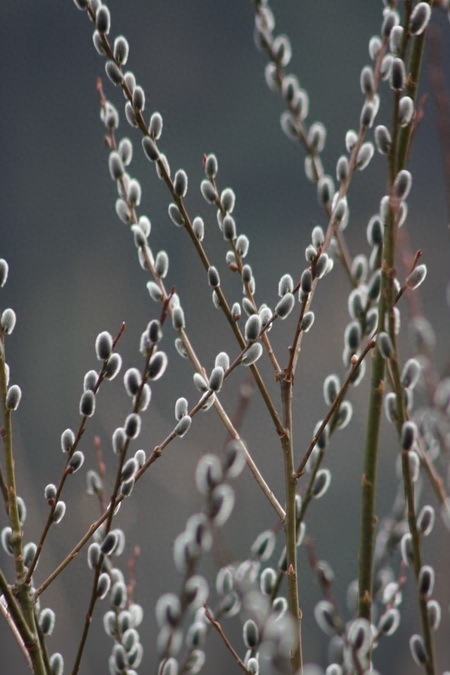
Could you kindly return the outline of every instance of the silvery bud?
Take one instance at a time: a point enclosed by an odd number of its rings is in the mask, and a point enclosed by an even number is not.
[[[363,105],[360,116],[360,125],[364,128],[368,128],[372,127],[376,114],[377,110],[375,105],[370,101],[366,101]]]
[[[301,277],[301,290],[304,294],[308,294],[311,292],[312,286],[312,274],[310,269],[305,269],[302,274]]]
[[[139,435],[141,426],[141,420],[139,415],[135,413],[131,413],[126,419],[124,425],[124,430],[127,438],[134,439]]]
[[[433,528],[435,520],[435,512],[432,506],[428,505],[425,505],[420,512],[417,521],[417,526],[419,530],[423,536],[428,536],[431,532]]]
[[[113,340],[111,335],[106,331],[99,333],[96,339],[95,346],[96,354],[98,359],[103,361],[107,360],[110,356],[112,352],[113,346]]]
[[[82,451],[76,450],[70,458],[68,462],[68,466],[70,469],[71,473],[74,473],[80,469],[84,462],[84,454]]]
[[[218,170],[218,162],[217,158],[214,154],[210,154],[206,157],[205,164],[205,174],[210,180],[214,179],[217,174]]]
[[[53,610],[49,608],[46,608],[40,611],[39,618],[39,626],[41,630],[44,635],[51,635],[53,631],[55,623],[55,614]]]
[[[414,8],[412,12],[410,17],[409,30],[412,35],[421,35],[428,25],[430,19],[431,13],[431,6],[426,2],[419,2]]]
[[[141,86],[135,86],[135,87],[132,93],[132,102],[134,109],[140,112],[144,110],[145,104],[145,92]]]
[[[115,60],[122,65],[125,65],[128,59],[129,51],[129,46],[128,42],[125,37],[121,36],[117,36],[114,42],[114,46],[113,51]]]
[[[156,161],[160,156],[160,154],[156,144],[153,139],[148,136],[144,136],[142,140],[142,146],[145,154],[150,161]]]
[[[6,394],[5,405],[8,410],[13,411],[17,410],[18,406],[19,406],[22,394],[21,389],[18,385],[13,385],[9,387]]]
[[[424,263],[415,267],[413,271],[409,274],[405,282],[407,287],[411,289],[415,289],[420,286],[426,277],[427,273],[427,267]]]
[[[86,390],[82,395],[80,401],[80,415],[84,416],[89,417],[93,415],[95,411],[95,393],[91,390]]]
[[[218,195],[216,190],[209,180],[203,180],[200,187],[202,195],[207,202],[211,203],[215,203],[218,199]]]
[[[109,169],[112,180],[119,180],[124,176],[125,170],[123,162],[119,152],[115,151],[112,151],[109,156],[108,161]]]
[[[105,71],[109,79],[113,84],[117,86],[121,84],[123,80],[122,72],[119,66],[112,60],[108,60],[105,64]],[[102,44],[100,39],[99,41],[99,45],[102,50]]]
[[[236,198],[234,191],[230,188],[225,188],[222,192],[220,196],[220,202],[223,209],[226,213],[232,213],[234,209]]]
[[[261,320],[259,314],[254,314],[249,317],[245,325],[244,331],[245,341],[250,342],[255,340],[259,337],[261,330]]]
[[[75,436],[74,432],[70,429],[66,429],[61,436],[61,447],[62,451],[66,453],[70,451],[74,444],[75,440]]]
[[[375,89],[374,82],[373,70],[370,66],[366,66],[361,70],[360,81],[360,85],[362,93],[366,95],[370,95],[374,93]]]
[[[204,235],[204,222],[202,218],[197,216],[194,220],[192,224],[193,230],[196,236],[199,241],[203,241]]]
[[[59,524],[63,518],[65,514],[66,510],[66,505],[64,501],[60,500],[56,504],[53,511],[52,520],[55,524]]]
[[[430,624],[431,628],[435,631],[439,628],[441,617],[441,609],[439,603],[435,600],[429,600],[427,603],[427,611]]]
[[[178,421],[188,413],[188,402],[186,398],[182,397],[179,397],[181,398],[178,398],[175,404],[175,417]]]
[[[251,345],[245,352],[241,360],[241,363],[246,366],[250,366],[254,364],[261,356],[263,351],[262,345],[258,342]]]
[[[106,5],[101,5],[98,9],[95,16],[95,20],[96,28],[100,33],[105,34],[109,33],[111,23],[111,19],[109,10]]]
[[[304,314],[300,327],[303,332],[307,333],[311,328],[314,322],[315,318],[314,312],[310,311],[309,311]]]
[[[389,11],[385,14],[381,30],[382,37],[389,37],[391,30],[395,26],[399,23],[399,17],[397,12],[393,10],[394,11]]]
[[[172,323],[175,330],[178,331],[185,329],[185,318],[183,309],[180,307],[175,307],[172,314]]]
[[[157,351],[151,358],[148,366],[147,373],[147,377],[153,380],[157,380],[162,377],[167,367],[168,363],[168,358],[165,352]]]
[[[97,587],[96,592],[98,598],[101,599],[105,598],[109,591],[111,587],[111,580],[109,574],[103,571],[99,576],[97,583]]]
[[[345,144],[347,151],[347,152],[351,153],[353,149],[356,144],[358,137],[357,133],[353,130],[350,130],[346,132],[345,140]]]
[[[348,159],[346,155],[341,155],[338,160],[336,167],[336,177],[339,182],[343,182],[347,180],[349,172],[349,164]]]
[[[168,212],[171,219],[174,224],[180,227],[182,227],[185,223],[184,218],[180,210],[176,204],[172,203],[170,203],[168,208]]]
[[[121,356],[117,353],[113,353],[109,358],[106,364],[105,369],[105,377],[110,380],[114,379],[120,370],[122,364],[122,360]]]
[[[294,295],[290,292],[286,292],[280,300],[275,307],[274,313],[282,319],[284,319],[289,315],[293,308],[295,304],[295,300]]]
[[[224,378],[224,369],[220,366],[216,366],[212,371],[209,380],[209,388],[215,392],[219,392],[222,386]]]
[[[4,334],[10,334],[13,332],[16,322],[16,315],[13,309],[5,309],[2,313],[0,320],[0,326]]]
[[[387,154],[390,152],[392,139],[389,131],[386,126],[378,125],[375,129],[374,136],[377,149],[381,154]]]
[[[319,203],[327,205],[331,203],[332,197],[335,191],[334,187],[334,183],[331,177],[326,175],[324,175],[319,178],[317,185],[317,191]]]
[[[398,25],[392,28],[389,38],[389,44],[392,54],[398,56],[400,52],[404,31],[402,26]]]
[[[413,658],[417,665],[422,666],[427,663],[428,659],[427,653],[423,639],[420,635],[416,634],[410,638],[410,648]]]
[[[365,169],[368,165],[373,157],[374,151],[374,145],[370,142],[364,142],[358,152],[356,163],[357,169],[361,171]]]
[[[236,226],[235,221],[233,217],[227,214],[223,219],[223,223],[222,225],[223,229],[223,233],[224,239],[231,241],[236,238]]]
[[[398,627],[400,623],[400,614],[398,609],[394,608],[390,608],[381,616],[377,627],[380,632],[386,635],[391,635],[395,632]]]
[[[328,489],[331,481],[331,472],[327,469],[322,469],[317,472],[312,488],[311,487],[312,494],[315,498],[319,498],[323,496]]]
[[[314,607],[314,613],[316,621],[320,628],[328,635],[333,635],[340,622],[337,616],[335,607],[330,601],[322,600]]]
[[[310,148],[314,150],[318,153],[322,152],[324,148],[325,144],[326,136],[326,128],[321,122],[317,122],[312,124],[309,130],[307,138],[307,142]]]
[[[220,277],[216,267],[212,266],[211,265],[208,269],[207,273],[208,279],[208,283],[214,288],[216,288],[220,286]]]
[[[408,451],[412,449],[417,437],[418,433],[417,427],[415,423],[409,420],[405,421],[402,427],[400,436],[401,438],[401,445],[403,450]]]
[[[167,274],[169,266],[169,259],[167,253],[164,251],[159,251],[155,259],[155,271],[158,276],[162,278],[165,278]]]
[[[179,421],[176,426],[174,430],[177,436],[182,437],[186,434],[190,427],[192,422],[192,418],[188,415],[184,415]]]
[[[128,185],[128,202],[133,206],[137,206],[140,204],[142,192],[140,184],[136,179],[130,179]]]
[[[402,385],[406,388],[414,389],[420,377],[421,371],[421,367],[419,362],[416,359],[412,358],[405,363],[401,375],[401,381]]]
[[[424,596],[428,597],[432,594],[434,586],[435,577],[435,573],[433,568],[429,565],[423,565],[419,572],[418,579],[418,583],[419,593]]]
[[[330,406],[335,400],[339,392],[340,388],[340,383],[339,379],[336,375],[333,374],[326,376],[323,387],[323,392],[325,403]]]
[[[393,187],[395,196],[399,199],[403,200],[406,199],[410,191],[412,183],[412,176],[410,172],[403,169],[397,175],[395,179]]]
[[[398,113],[400,126],[404,127],[411,123],[414,113],[414,103],[412,99],[408,96],[404,96],[399,100]]]
[[[173,182],[174,191],[177,196],[181,198],[185,197],[188,187],[188,180],[187,175],[185,171],[180,169],[176,172],[174,177]]]
[[[401,58],[395,57],[392,62],[392,66],[390,76],[390,80],[391,88],[397,91],[400,91],[404,89],[406,78],[406,71],[404,62]]]
[[[0,262],[0,287],[3,287],[7,281],[9,268],[7,261],[1,257]]]

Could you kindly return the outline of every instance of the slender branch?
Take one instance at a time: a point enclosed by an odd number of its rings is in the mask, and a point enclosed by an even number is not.
[[[0,612],[4,617],[25,658],[30,669],[33,669],[33,664],[30,655],[29,650],[36,641],[36,637],[31,631],[23,616],[20,608],[1,570],[0,571],[0,588],[3,594],[0,598]]]
[[[6,475],[7,499],[7,507],[8,515],[12,530],[11,536],[9,541],[14,557],[16,577],[20,584],[23,580],[25,572],[25,567],[23,561],[22,548],[23,536],[17,500],[17,493],[15,467],[13,448],[13,442],[12,419],[13,411],[6,404],[6,399],[8,387],[7,374],[7,368],[5,354],[5,344],[3,331],[0,330],[0,399],[2,408],[3,420],[3,426],[1,430],[1,435],[3,440]]]
[[[293,652],[291,655],[292,667],[294,673],[302,672],[303,665],[301,629],[301,612],[300,608],[297,575],[298,568],[297,563],[297,539],[296,506],[295,498],[297,482],[294,467],[292,409],[292,401],[293,383],[288,374],[280,381],[283,410],[283,421],[286,432],[280,439],[283,453],[286,503],[286,518],[284,524],[286,547],[287,575],[288,587],[288,599],[289,609],[296,627],[296,640]]]
[[[223,630],[220,623],[216,620],[204,602],[204,607],[205,615],[208,620],[221,637],[224,643],[235,659],[240,668],[246,673],[248,672],[243,661],[240,658],[228,639]]]
[[[359,357],[355,358],[348,374],[328,411],[313,437],[310,444],[297,469],[295,474],[297,478],[300,478],[303,473],[309,458],[320,437],[331,419],[339,407],[349,387],[356,372],[367,355],[375,346],[375,341],[371,339],[361,353]]]
[[[375,507],[376,475],[379,437],[384,385],[383,381],[385,369],[385,363],[377,349],[373,358],[370,391],[369,414],[366,437],[364,468],[362,480],[362,505],[359,562],[359,616],[371,621],[372,591],[372,571],[374,544],[374,534],[376,522],[374,509]]]

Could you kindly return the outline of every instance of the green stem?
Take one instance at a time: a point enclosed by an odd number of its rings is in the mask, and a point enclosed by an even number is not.
[[[286,546],[287,576],[288,584],[288,599],[289,609],[296,626],[298,626],[298,633],[296,643],[291,658],[293,673],[302,672],[301,609],[300,611],[297,577],[297,537],[295,497],[296,493],[297,479],[295,474],[293,450],[292,397],[293,384],[291,378],[285,376],[281,381],[281,394],[283,410],[283,417],[285,432],[281,437],[284,465],[286,508],[286,517],[284,523]]]
[[[4,335],[0,335],[0,398],[3,410],[3,425],[2,434],[4,446],[5,473],[6,477],[8,516],[12,531],[10,542],[14,557],[17,586],[13,592],[17,599],[18,607],[14,604],[9,604],[10,611],[27,650],[33,665],[33,671],[38,675],[45,675],[45,667],[42,653],[37,635],[33,602],[30,593],[29,585],[24,582],[26,571],[23,559],[23,533],[18,510],[14,455],[13,450],[12,411],[6,407],[6,398],[8,386],[5,354]]]
[[[359,561],[359,616],[371,621],[373,574],[374,533],[376,524],[375,511],[375,497],[379,436],[383,396],[385,363],[378,350],[376,350],[373,358],[369,407],[369,416],[367,430],[365,450],[364,471],[362,479],[362,504]]]
[[[29,627],[23,616],[22,612],[2,571],[0,569],[0,589],[5,600],[4,604],[0,602],[1,611],[4,616],[25,656],[27,663],[31,666],[32,664],[29,652],[29,648],[36,640],[35,635],[31,632]]]
[[[18,511],[14,456],[13,455],[12,411],[6,407],[6,397],[8,388],[6,368],[7,369],[4,350],[4,338],[1,334],[0,357],[0,394],[3,410],[3,423],[2,434],[4,449],[6,483],[7,491],[7,505],[8,515],[12,531],[10,542],[14,556],[16,577],[19,582],[23,580],[25,569],[23,562],[22,547],[23,535]]]

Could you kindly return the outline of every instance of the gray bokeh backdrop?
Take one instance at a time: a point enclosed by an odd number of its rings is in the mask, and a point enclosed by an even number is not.
[[[125,366],[140,365],[139,336],[149,319],[158,315],[158,307],[150,301],[130,234],[114,215],[115,188],[109,177],[95,81],[103,76],[106,94],[120,108],[122,133],[130,136],[136,147],[131,173],[141,180],[144,198],[140,211],[152,219],[151,246],[155,252],[164,247],[170,255],[170,280],[181,293],[192,339],[209,368],[220,349],[236,350],[220,314],[212,309],[206,278],[183,233],[167,218],[168,193],[140,151],[140,138],[124,121],[122,94],[105,80],[102,60],[91,45],[92,25],[70,0],[60,2],[20,0],[1,4],[0,29],[3,59],[0,95],[2,101],[0,211],[0,255],[10,263],[10,279],[1,296],[0,305],[15,308],[19,323],[7,346],[12,379],[23,388],[23,400],[14,425],[20,491],[28,504],[27,539],[35,539],[46,513],[42,490],[47,482],[58,480],[64,463],[58,444],[62,429],[79,424],[78,405],[84,372],[97,366],[93,346],[99,330],[117,331],[123,320],[128,325],[119,347]],[[253,47],[253,10],[249,0],[132,0],[111,0],[113,35],[123,33],[132,44],[129,65],[147,93],[147,111],[160,110],[165,123],[161,145],[174,170],[182,166],[191,178],[187,203],[193,216],[200,212],[207,224],[206,246],[235,298],[239,298],[239,287],[227,278],[224,262],[225,247],[215,224],[215,213],[206,207],[199,193],[203,152],[215,152],[219,158],[219,185],[231,185],[237,193],[236,216],[239,230],[251,237],[250,261],[256,276],[258,300],[275,305],[278,279],[286,271],[298,277],[304,266],[304,252],[312,225],[325,222],[312,185],[304,178],[302,150],[282,136],[279,121],[282,103],[264,84],[264,57]],[[273,1],[278,31],[289,33],[295,51],[290,68],[311,95],[310,121],[321,119],[329,131],[323,163],[330,174],[344,148],[345,131],[357,126],[362,99],[359,87],[359,71],[369,60],[367,45],[370,36],[379,30],[382,2]],[[196,421],[185,443],[172,444],[122,509],[119,522],[127,530],[127,554],[138,543],[142,552],[137,571],[137,596],[147,612],[142,637],[145,649],[144,673],[154,662],[155,627],[152,608],[159,593],[180,587],[172,560],[172,543],[189,513],[202,505],[192,482],[196,461],[204,451],[219,451],[226,438],[213,412]],[[414,181],[407,235],[412,251],[421,248],[430,271],[420,299],[438,334],[437,361],[444,361],[449,322],[445,299],[448,259],[448,217],[433,97],[428,99],[411,158]],[[307,525],[319,557],[328,560],[342,578],[335,591],[341,607],[345,606],[345,586],[356,574],[359,487],[365,415],[363,385],[351,395],[357,414],[350,429],[337,436],[327,461],[334,474],[329,496],[312,509]],[[324,376],[334,369],[342,374],[342,332],[347,320],[345,277],[338,268],[324,281],[316,300],[317,326],[305,342],[296,383],[296,433],[299,459],[324,408],[321,391]],[[42,600],[58,612],[53,649],[63,648],[69,665],[77,644],[89,591],[84,552]],[[167,377],[155,384],[139,445],[150,451],[172,428],[174,399],[183,394],[194,401],[190,367],[175,356],[169,328],[165,346],[171,359]],[[247,473],[237,483],[238,506],[220,545],[225,560],[243,559],[256,533],[274,524],[273,516]],[[49,536],[49,547],[35,575],[39,585],[98,514],[92,498],[84,495],[84,476],[78,475],[68,484],[68,518]],[[378,155],[366,172],[355,177],[350,199],[352,218],[348,235],[351,252],[366,251],[365,228],[385,189],[385,163]],[[128,411],[127,398],[119,381],[104,386],[98,409],[83,438],[87,469],[95,466],[93,439],[98,434],[112,472],[110,437]],[[282,469],[277,440],[256,397],[242,431],[277,495],[282,496]],[[326,665],[325,642],[311,620],[311,609],[320,596],[301,553],[306,659]],[[416,623],[415,603],[405,604],[403,640],[386,648],[383,673],[400,673],[411,666],[406,642]],[[385,430],[380,469],[384,478],[378,506],[380,518],[388,514],[395,488],[394,466],[395,440],[391,429]],[[101,628],[102,608],[98,608],[81,673],[107,672],[104,656],[112,646]],[[2,621],[0,652],[8,654],[8,667],[19,673],[27,670]],[[233,660],[220,648],[220,665],[210,660],[206,673],[231,672]],[[224,391],[223,401],[234,410],[241,373]],[[271,332],[276,346],[286,345],[293,326],[282,325]],[[437,583],[446,599],[445,620],[437,642],[448,630],[448,582],[442,574]],[[388,120],[389,93],[385,84],[380,120]],[[448,23],[437,15],[436,24],[448,43]],[[401,345],[405,358],[411,350],[406,341]],[[429,553],[440,545],[435,541],[426,544]],[[430,92],[429,79],[425,74],[423,92]],[[1,566],[11,562],[0,552]]]

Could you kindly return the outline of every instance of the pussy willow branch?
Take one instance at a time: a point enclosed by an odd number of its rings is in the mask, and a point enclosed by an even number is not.
[[[98,593],[97,591],[99,578],[102,570],[104,556],[100,555],[98,563],[94,571],[91,594],[85,616],[84,625],[72,670],[72,675],[77,675],[85,647],[89,631],[92,624],[92,618],[95,605],[98,599]],[[115,509],[118,502],[122,480],[121,475],[131,441],[128,437],[120,454],[116,472],[114,484],[107,511],[107,516],[104,527],[104,537],[110,531],[115,513]],[[141,382],[140,386],[136,394],[133,406],[133,413],[138,413],[140,409],[144,387],[147,382],[148,378],[147,374],[151,358],[157,348],[155,344],[147,352],[144,365],[142,369]],[[160,319],[161,326],[163,327],[169,312],[170,295],[162,304]]]
[[[287,108],[295,120],[295,124],[299,140],[312,162],[313,177],[316,185],[323,174],[317,149],[312,147],[308,141],[308,130],[304,120],[300,117],[293,103],[287,102]],[[328,204],[324,206],[329,222],[324,250],[326,251],[333,235],[339,244],[341,261],[352,285],[354,285],[354,280],[351,271],[351,261],[345,241],[343,232],[334,227],[331,206]],[[341,182],[339,189],[339,198],[343,198],[347,193],[356,168],[356,158],[365,136],[368,127],[360,126],[356,143],[350,155],[348,176],[346,180]],[[262,45],[268,56],[270,61],[275,67],[275,80],[279,93],[282,94],[282,85],[285,74],[269,40],[263,40]],[[375,61],[374,74],[374,88],[373,95],[377,92],[380,81],[381,64],[387,49],[388,38],[384,38]],[[251,0],[256,14],[263,23],[261,8],[258,2]],[[369,95],[369,100],[373,97]]]
[[[338,199],[345,198],[348,193],[352,179],[357,168],[357,159],[358,153],[363,143],[367,130],[366,126],[360,125],[356,142],[350,154],[349,163],[349,170],[347,179],[341,182],[338,192]],[[329,220],[325,236],[325,240],[322,249],[325,253],[330,245],[332,238],[336,237],[339,241],[343,241],[343,234],[340,230],[330,206],[326,206],[326,210]],[[304,334],[303,331],[297,330],[291,354],[292,358],[291,368],[295,373],[297,360],[301,349],[301,345]],[[377,57],[374,75],[374,94],[377,91],[380,80],[380,70],[382,58],[386,50],[387,38],[385,38],[379,53]],[[312,304],[319,280],[318,278],[314,279],[311,291],[307,299],[307,303],[303,309],[305,312],[309,310]],[[351,262],[347,261],[344,267],[350,271]],[[354,279],[350,272],[350,281],[354,286]]]
[[[278,374],[281,369],[266,330],[262,333],[261,339],[266,349],[269,359],[276,374]],[[234,240],[231,240],[232,251],[234,253],[239,274],[242,276],[243,266],[242,258],[238,251]],[[257,313],[258,307],[254,297],[254,294],[249,283],[245,282],[243,285],[245,289],[246,296],[251,302]]]
[[[209,269],[211,265],[204,248],[195,233],[183,199],[175,193],[173,182],[163,161],[159,157],[155,160],[161,175],[167,187],[183,218],[184,226],[198,254],[205,271]],[[279,436],[284,432],[277,412],[257,367],[253,364],[250,368],[258,388]],[[240,346],[244,348],[245,342],[238,325],[232,316],[230,307],[220,286],[215,289],[219,304]],[[149,130],[141,112],[135,109],[136,122],[144,136],[149,136]],[[121,69],[121,65],[115,61],[113,52],[106,36],[101,34],[102,45],[107,56]],[[120,85],[129,102],[132,103],[132,95],[124,79]],[[87,12],[94,18],[91,9]]]
[[[296,474],[297,478],[301,477],[304,471],[306,464],[320,437],[334,414],[338,411],[339,407],[342,402],[356,372],[367,355],[375,346],[375,340],[371,338],[359,356],[352,362],[350,370],[337,395],[316,432],[312,440],[297,469]]]
[[[286,431],[285,435],[280,438],[283,453],[286,507],[286,515],[284,526],[286,545],[287,574],[288,588],[288,605],[296,630],[296,636],[293,651],[291,655],[292,669],[294,673],[302,672],[303,665],[301,629],[301,612],[299,602],[299,594],[297,576],[298,571],[297,560],[296,504],[295,497],[297,481],[294,468],[292,408],[292,398],[293,386],[292,373],[290,377],[286,376],[280,382],[283,411],[283,421]]]
[[[425,42],[428,31],[426,29],[422,34],[413,38],[408,66],[408,73],[405,94],[411,97],[414,102],[416,102],[418,85],[422,64]],[[397,155],[398,159],[397,171],[405,166],[409,155],[411,140],[411,130],[409,125],[400,130]],[[408,26],[409,21],[409,17],[412,11],[412,4],[408,1],[405,5],[405,26]],[[403,49],[403,54],[406,53],[407,28],[405,30]],[[429,0],[429,5],[433,4],[432,0]]]
[[[411,534],[414,572],[417,582],[422,565],[421,539],[417,524],[414,492],[414,484],[412,479],[408,451],[402,451],[401,458],[403,479],[407,506],[407,513],[409,529]],[[418,598],[423,634],[428,658],[425,667],[427,675],[432,675],[436,674],[434,640],[430,623],[426,597],[418,592]],[[400,440],[401,429],[406,419],[406,414],[403,388],[401,384],[399,364],[396,357],[390,360],[390,366],[394,382],[394,388],[397,398],[397,429]],[[394,341],[394,354],[396,354],[396,346]]]
[[[295,478],[298,480],[304,473],[305,467],[310,456],[317,444],[320,437],[332,418],[336,415],[343,400],[351,384],[352,379],[363,361],[367,355],[375,346],[375,342],[372,338],[366,346],[358,358],[354,359],[348,374],[335,399],[329,408],[322,422],[313,437],[310,444],[301,461],[295,473]],[[303,498],[300,513],[296,515],[296,541],[298,537],[299,528],[304,519],[307,508],[311,499],[307,497],[310,495],[313,482],[320,465],[320,458],[311,475],[306,491],[306,498]],[[284,575],[283,571],[279,571],[274,586],[271,596],[272,601],[276,598]]]
[[[221,420],[233,439],[240,443],[245,455],[247,464],[266,497],[274,508],[278,515],[283,521],[285,513],[267,484],[231,422],[219,400],[215,397],[214,406]],[[207,270],[210,265],[205,252],[194,232],[183,202],[174,194],[172,181],[163,162],[158,159],[161,173],[165,174],[172,194],[179,201],[178,206],[183,215],[192,240],[196,246],[200,246],[201,257]],[[271,415],[278,433],[282,433],[282,428],[277,413],[257,368],[254,364],[250,368],[256,383],[260,382],[259,389],[264,400],[271,411]],[[162,278],[156,274],[153,257],[148,246],[144,245],[141,250],[147,268],[160,289],[162,295],[163,303],[167,301],[168,293]],[[206,377],[206,371],[200,362],[184,329],[179,329],[178,332],[190,360],[197,372]],[[238,341],[243,351],[247,346],[236,323],[232,318],[230,313],[233,327],[236,327]],[[108,147],[113,148],[117,147],[114,131],[111,128],[108,140]],[[107,105],[101,82],[98,82],[97,87],[100,96],[102,108]],[[121,184],[122,193],[126,198],[127,192],[126,185],[122,179]],[[138,219],[134,207],[132,213],[133,222],[137,223]],[[215,290],[221,298],[222,292],[220,288]],[[172,313],[173,309],[169,304],[169,311]],[[145,122],[142,120],[145,129]]]
[[[216,408],[231,437],[240,444],[248,465],[258,483],[282,522],[285,518],[285,512],[261,475],[252,458],[228,416],[216,398]],[[97,529],[110,517],[111,507],[111,502],[106,510],[97,521],[93,523],[71,551],[39,587],[35,594],[36,598],[40,596],[53,581],[78,554],[90,539]],[[140,469],[136,472],[135,481],[139,480],[145,472],[161,455],[163,451],[177,436],[174,428],[163,441],[155,447]],[[191,409],[189,414],[193,416],[201,410],[206,400],[213,392],[209,391],[201,397],[198,403]],[[125,497],[121,495],[117,495],[114,501],[115,508]]]
[[[7,491],[7,497],[8,515],[12,530],[10,541],[14,557],[16,577],[19,583],[22,583],[25,573],[25,567],[23,561],[22,549],[23,535],[19,516],[13,446],[12,416],[14,412],[6,406],[6,399],[8,387],[7,374],[7,368],[5,352],[5,344],[3,332],[0,332],[0,397],[2,408],[3,424],[1,435],[3,440]]]
[[[369,401],[369,412],[366,435],[362,484],[362,502],[358,581],[359,585],[359,616],[370,621],[372,612],[374,535],[375,527],[375,501],[379,439],[384,389],[385,359],[377,348],[373,357]],[[381,268],[381,287],[378,311],[378,331],[383,330],[386,318],[393,312],[394,300],[395,249],[397,234],[397,222],[398,214],[390,203],[383,243],[383,256]],[[399,130],[398,113],[399,93],[394,92],[392,146],[389,156],[389,182],[391,191],[398,169],[397,140]]]
[[[343,198],[347,194],[350,183],[356,167],[357,155],[362,143],[367,128],[361,125],[356,143],[351,154],[349,164],[349,173],[347,181],[342,182],[339,189],[339,199]],[[372,460],[366,464],[366,473],[369,489],[368,493],[369,498],[366,504],[366,516],[373,508],[374,485],[370,485],[370,479],[375,479],[376,453],[367,453]],[[295,371],[296,362],[301,346],[302,333],[297,330],[292,350],[290,366],[292,376]],[[382,394],[379,394],[379,400],[378,405],[373,404],[371,409],[372,415],[371,431],[378,432],[381,410]],[[308,152],[312,158],[317,180],[319,179],[318,165],[314,161],[315,155],[306,143],[307,136],[302,121],[298,120],[300,126],[299,137],[306,146]],[[281,91],[282,75],[279,71],[279,65],[275,55],[271,51],[269,40],[263,40],[263,45],[268,52],[270,60],[275,63],[279,88]],[[332,212],[331,215],[323,249],[327,249],[337,229]],[[374,370],[377,379],[376,388],[378,388],[384,372],[384,363],[379,361],[379,368]],[[287,449],[284,448],[286,492],[289,488],[289,481],[293,476],[286,475],[288,454]],[[362,569],[369,569],[369,579],[371,588],[371,579],[372,549],[365,552],[369,554],[370,563],[363,565]],[[317,279],[307,300],[307,309],[311,306],[314,294],[317,287]],[[377,85],[379,81],[379,64],[382,57],[380,53],[377,74]],[[371,442],[377,446],[377,436],[373,436]],[[258,4],[254,3],[255,12],[259,12]],[[371,528],[370,540],[373,536],[373,522]],[[287,522],[289,519],[289,508],[287,504]],[[288,444],[281,436],[282,443]],[[286,404],[283,409],[286,415]],[[294,530],[295,528],[295,514],[294,516]],[[347,269],[349,272],[349,266],[347,262]],[[294,604],[294,598],[291,603]]]
[[[63,491],[65,483],[68,478],[72,473],[69,463],[82,438],[89,418],[86,416],[82,416],[77,432],[75,435],[75,440],[73,445],[68,453],[66,464],[58,486],[55,497],[49,511],[48,517],[40,537],[35,554],[26,574],[25,584],[31,583],[32,576],[39,559],[44,544],[49,531],[54,523],[53,517],[56,506]],[[96,395],[105,378],[106,370],[106,361],[104,361],[95,386],[93,391]],[[122,324],[116,336],[113,341],[113,350],[125,329],[125,324]]]
[[[376,350],[372,366],[371,386],[362,493],[362,506],[359,566],[359,616],[371,620],[373,578],[373,544],[375,516],[374,510],[375,502],[376,470],[384,384],[385,361],[379,350]],[[382,330],[388,317],[390,338],[395,346],[395,321],[393,311],[395,303],[395,292],[394,283],[399,204],[390,196],[384,239],[381,286],[378,319],[378,330]],[[394,92],[392,146],[389,156],[389,176],[390,192],[399,170],[404,168],[408,154],[411,132],[411,125],[400,131],[398,116],[399,92]],[[414,97],[420,70],[421,56],[423,49],[423,35],[414,40],[409,67],[408,81],[414,83],[414,90],[410,89],[408,93]],[[413,538],[416,531],[412,484],[409,472],[409,465],[406,457],[402,457],[406,495],[408,506],[408,517]],[[433,655],[433,646],[429,644],[430,632],[429,627],[423,626],[428,656],[426,667],[428,675],[434,674]],[[402,46],[403,54],[406,53],[409,20],[411,3],[407,5],[405,15],[405,38]],[[403,393],[398,376],[397,409],[403,407]],[[420,550],[415,550],[414,557],[420,557]],[[413,550],[419,544],[417,538]],[[423,620],[422,606],[421,615]]]
[[[206,617],[213,627],[218,633],[224,642],[227,648],[231,653],[235,659],[239,667],[246,673],[248,672],[243,661],[242,661],[225,634],[220,624],[214,617],[205,603],[204,604],[204,609]]]
[[[4,451],[8,497],[8,515],[12,530],[10,541],[14,557],[17,585],[13,591],[21,612],[21,620],[19,620],[18,627],[23,637],[30,637],[25,628],[25,624],[31,633],[31,639],[24,643],[32,661],[34,672],[38,675],[45,675],[45,666],[42,651],[39,647],[39,642],[37,638],[36,621],[33,602],[28,586],[24,583],[25,573],[25,568],[23,556],[23,534],[19,516],[13,447],[12,417],[13,411],[6,406],[6,396],[8,387],[4,337],[3,332],[0,336],[0,398],[2,403],[3,417],[3,427],[2,434],[4,446]],[[11,603],[9,608],[16,614],[16,606]],[[4,593],[9,596],[4,587]]]
[[[33,664],[29,652],[29,647],[37,642],[36,635],[31,631],[22,614],[21,608],[18,604],[8,583],[0,569],[0,590],[3,594],[0,598],[0,612],[4,617],[18,644],[25,658],[30,669],[33,669]]]
[[[414,487],[409,466],[408,453],[402,451],[402,468],[407,506],[408,522],[412,540],[413,562],[415,575],[417,580],[422,566],[420,540],[416,518],[414,496]],[[415,101],[416,97],[426,35],[426,31],[413,40],[408,66],[407,93]],[[428,612],[426,598],[418,592],[418,598],[424,641],[428,660],[424,664],[427,675],[436,675],[436,670],[434,641]],[[403,390],[400,379],[400,373],[397,358],[395,327],[394,319],[391,315],[389,325],[391,339],[394,345],[394,357],[391,362],[391,369],[397,401],[397,427],[399,435],[403,424],[406,418]],[[400,131],[398,139],[397,163],[392,162],[391,169],[391,178],[393,174],[393,168],[397,172],[405,166],[409,153],[411,138],[411,129],[407,127]],[[406,4],[405,22],[409,23],[409,13],[412,9],[412,5]],[[406,41],[404,45],[406,51]]]

